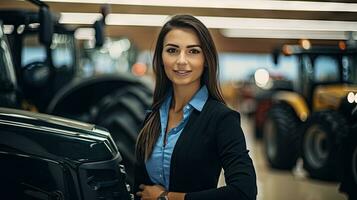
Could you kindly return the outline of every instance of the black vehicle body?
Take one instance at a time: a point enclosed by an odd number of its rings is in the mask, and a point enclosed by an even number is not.
[[[8,199],[54,199],[58,200],[67,199],[75,200],[104,199],[131,199],[129,188],[125,181],[126,175],[124,169],[120,164],[122,160],[121,156],[115,144],[108,131],[97,126],[54,116],[7,108],[0,108],[0,175],[1,179],[0,188],[1,198]]]

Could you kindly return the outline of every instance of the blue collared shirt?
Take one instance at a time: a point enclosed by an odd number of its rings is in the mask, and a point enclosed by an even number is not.
[[[170,171],[171,157],[176,143],[184,128],[188,121],[190,115],[193,109],[201,111],[208,98],[208,89],[204,85],[193,97],[187,105],[183,109],[183,118],[176,127],[175,127],[168,131],[166,144],[164,147],[164,137],[167,125],[170,106],[172,97],[172,93],[166,97],[165,101],[161,106],[159,111],[160,113],[161,130],[160,135],[155,145],[151,156],[146,162],[146,168],[149,176],[151,180],[154,184],[159,184],[163,186],[168,190],[169,189]]]

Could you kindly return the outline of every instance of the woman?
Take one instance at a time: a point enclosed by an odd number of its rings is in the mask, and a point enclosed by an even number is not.
[[[219,200],[232,199],[236,200],[251,199],[256,199],[257,192],[255,171],[247,150],[243,133],[240,124],[240,114],[226,107],[217,82],[218,70],[218,64],[216,48],[207,28],[197,19],[189,15],[175,15],[163,27],[158,37],[153,60],[153,65],[156,76],[156,82],[152,110],[147,116],[138,138],[136,149],[137,159],[134,190],[137,199],[154,200],[158,199],[181,200],[208,200],[212,199]],[[217,188],[218,179],[222,168],[225,172],[226,187]]]

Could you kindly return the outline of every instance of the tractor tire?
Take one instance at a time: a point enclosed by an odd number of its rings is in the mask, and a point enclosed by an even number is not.
[[[337,158],[339,145],[341,145],[343,138],[347,136],[348,132],[348,127],[343,115],[335,111],[320,111],[312,114],[308,119],[305,124],[303,132],[302,148],[302,157],[304,162],[304,167],[309,174],[311,178],[329,181],[335,181],[337,178]]]
[[[282,103],[272,106],[268,113],[267,119],[264,124],[263,135],[263,140],[265,149],[265,153],[268,162],[272,168],[281,169],[291,169],[295,166],[297,159],[299,155],[299,147],[300,135],[297,129],[300,123],[292,107],[286,104]]]
[[[109,130],[122,156],[124,165],[127,173],[127,181],[132,187],[134,182],[135,147],[138,134],[142,125],[145,115],[145,111],[150,107],[151,95],[145,93],[138,88],[132,86],[128,86],[104,97],[95,108],[92,109],[96,116],[94,123]]]
[[[348,195],[348,199],[351,200],[357,199],[357,189],[356,191],[357,185],[357,134],[356,136],[357,128],[357,123],[354,128],[350,130],[350,134],[349,136],[344,142],[341,146],[340,152],[340,156],[339,156],[342,160],[342,164],[340,170],[340,180],[341,182],[340,187],[340,191],[347,194]]]

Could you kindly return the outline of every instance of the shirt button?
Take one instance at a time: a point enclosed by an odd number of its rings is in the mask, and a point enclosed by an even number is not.
[[[160,173],[160,178],[162,178],[162,175]]]
[[[189,109],[189,106],[186,106],[186,109]]]

